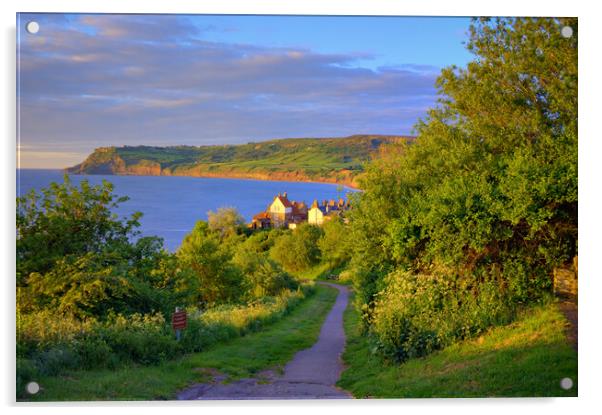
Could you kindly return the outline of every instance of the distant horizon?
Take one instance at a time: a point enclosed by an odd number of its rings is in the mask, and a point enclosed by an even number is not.
[[[55,168],[77,164],[96,147],[110,147],[109,141],[131,146],[144,145],[159,147],[178,146],[231,145],[270,140],[274,137],[343,137],[367,131],[379,131],[383,135],[410,136],[416,124],[436,102],[435,81],[443,68],[453,65],[463,68],[473,57],[464,47],[470,20],[464,17],[340,16],[270,16],[19,13],[17,25],[18,69],[18,147],[20,167]],[[24,27],[31,21],[38,22],[40,29],[37,34],[29,34]]]

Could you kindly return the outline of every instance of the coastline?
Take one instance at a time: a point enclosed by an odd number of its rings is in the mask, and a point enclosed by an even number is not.
[[[158,177],[182,177],[205,178],[235,179],[244,180],[274,181],[283,182],[306,183],[323,184],[340,185],[358,192],[362,190],[358,185],[348,181],[336,181],[336,179],[313,180],[306,178],[297,178],[299,174],[287,175],[277,174],[273,176],[265,174],[256,174],[234,173],[236,174],[211,173],[207,172],[191,174],[183,174],[173,173],[165,174],[165,170],[158,174],[154,174],[147,172],[140,174],[133,172],[115,173],[111,172],[95,173],[79,173],[69,172],[68,169],[60,169],[61,171],[70,175],[76,175],[83,176],[92,175],[135,176]]]

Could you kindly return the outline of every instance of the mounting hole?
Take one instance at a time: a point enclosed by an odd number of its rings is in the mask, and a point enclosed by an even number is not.
[[[31,21],[26,24],[26,28],[27,32],[31,34],[35,34],[39,32],[40,27],[38,23],[35,21]]]
[[[39,392],[40,388],[39,384],[36,382],[29,382],[26,386],[26,391],[30,394],[36,394]]]
[[[561,34],[564,38],[568,38],[572,37],[573,33],[573,31],[572,27],[568,26],[564,26],[561,30]]]
[[[562,389],[567,390],[571,389],[573,386],[573,382],[571,378],[566,377],[561,380],[560,385]]]

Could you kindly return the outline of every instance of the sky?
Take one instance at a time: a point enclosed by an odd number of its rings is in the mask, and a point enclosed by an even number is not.
[[[442,68],[451,65],[463,66],[473,58],[465,48],[469,18],[301,16],[144,15],[70,14],[25,14],[17,15],[18,166],[22,168],[63,168],[80,163],[96,147],[130,145],[190,145],[233,144],[287,137],[340,137],[355,134],[411,134],[414,125],[436,101],[435,80]],[[31,34],[25,30],[29,21],[39,22],[39,33]]]

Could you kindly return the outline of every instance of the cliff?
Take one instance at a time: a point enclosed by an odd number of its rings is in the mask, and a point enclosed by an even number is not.
[[[413,141],[413,137],[371,135],[358,135],[341,138],[319,138],[281,139],[240,145],[151,147],[145,146],[102,147],[97,149],[80,164],[65,170],[70,174],[152,175],[245,178],[264,180],[305,181],[335,183],[357,187],[357,178],[363,171],[363,164],[378,154],[382,146],[395,145]]]

